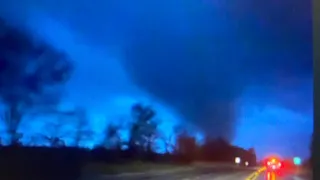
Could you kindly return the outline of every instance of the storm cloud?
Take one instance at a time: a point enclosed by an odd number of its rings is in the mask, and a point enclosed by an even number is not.
[[[247,1],[248,7],[243,7],[247,4],[231,7],[226,6],[215,7],[214,2],[207,4],[201,1],[181,1],[177,8],[169,8],[165,6],[160,6],[170,10],[159,14],[159,6],[145,6],[146,12],[142,15],[146,20],[143,25],[139,24],[134,37],[136,38],[130,46],[126,48],[126,67],[139,85],[163,100],[175,106],[189,120],[203,129],[207,133],[214,136],[221,136],[231,139],[236,121],[234,108],[237,100],[246,88],[252,86],[259,86],[264,94],[273,93],[278,99],[266,99],[288,107],[297,103],[289,103],[292,97],[279,96],[277,92],[285,90],[288,92],[297,88],[312,75],[312,54],[311,21],[310,8],[307,4],[295,3],[285,3],[281,4],[271,1],[259,4]],[[297,101],[303,101],[300,96]]]
[[[246,0],[239,2],[230,1],[188,0],[149,0],[131,1],[127,0],[107,1],[96,0],[92,1],[82,0],[77,1],[39,0],[27,0],[21,5],[7,4],[6,9],[2,8],[2,14],[13,21],[23,22],[26,15],[42,20],[45,16],[57,19],[66,26],[76,30],[92,43],[100,44],[108,50],[117,48],[116,55],[123,66],[137,85],[159,99],[175,108],[187,120],[213,136],[222,136],[228,139],[232,139],[236,121],[235,114],[235,102],[246,92],[249,87],[258,87],[258,96],[266,102],[270,101],[293,108],[296,103],[290,103],[292,98],[281,95],[274,98],[280,92],[289,89],[293,91],[306,83],[311,82],[312,74],[312,62],[311,3],[307,1],[260,1]],[[300,95],[296,100],[302,104],[306,101]],[[12,13],[18,11],[20,15]]]

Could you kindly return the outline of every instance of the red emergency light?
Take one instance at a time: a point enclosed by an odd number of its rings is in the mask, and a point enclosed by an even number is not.
[[[280,170],[278,169],[282,168],[283,165],[281,161],[277,158],[271,157],[273,158],[269,158],[265,160],[265,165],[267,168],[268,169],[273,170],[271,171],[276,170]]]

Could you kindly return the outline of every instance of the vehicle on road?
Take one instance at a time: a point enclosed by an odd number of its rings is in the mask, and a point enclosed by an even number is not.
[[[267,174],[268,173],[274,173],[278,175],[282,175],[283,164],[281,160],[276,158],[270,158],[266,160],[266,164],[265,165]]]

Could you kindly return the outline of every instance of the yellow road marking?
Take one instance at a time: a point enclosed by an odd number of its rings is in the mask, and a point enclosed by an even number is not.
[[[260,174],[262,172],[266,170],[266,169],[267,168],[263,167],[254,172],[249,175],[246,179],[247,180],[253,180],[257,179],[257,178]],[[274,180],[276,179],[271,179]]]
[[[276,174],[273,172],[269,172],[267,175],[267,180],[276,180]]]
[[[271,180],[275,180],[276,178],[275,173],[271,173]]]

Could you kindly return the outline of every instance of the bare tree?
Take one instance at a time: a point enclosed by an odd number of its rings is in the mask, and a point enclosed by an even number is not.
[[[75,142],[75,146],[80,146],[81,142],[84,140],[91,139],[93,135],[93,131],[91,130],[90,130],[88,122],[89,122],[88,116],[86,110],[83,108],[77,108],[75,113],[76,117],[76,127]]]
[[[42,135],[44,139],[48,141],[51,147],[58,147],[66,145],[62,139],[64,135],[63,133],[62,135],[62,128],[63,124],[59,122],[55,122],[53,123],[48,124],[47,128],[46,129],[50,132],[46,135]]]
[[[121,126],[110,123],[111,124],[108,124],[105,130],[105,138],[103,143],[104,145],[105,146],[112,149],[121,149],[122,144],[123,144],[120,134]]]
[[[68,123],[70,124],[74,124],[75,119],[77,124],[78,122],[78,111],[76,110],[66,111],[62,111],[56,110],[52,115],[56,116],[56,120],[55,120],[50,123],[48,123],[46,128],[47,130],[47,135],[43,134],[44,138],[49,141],[49,142],[52,147],[58,147],[66,145],[63,139],[67,137],[73,137],[74,132],[70,131],[66,131],[65,127]],[[80,131],[79,133],[81,135],[82,135]]]
[[[130,133],[129,148],[137,150],[138,149],[150,152],[152,148],[154,141],[158,135],[157,132],[157,125],[158,125],[154,120],[154,118],[156,114],[154,110],[150,107],[149,106],[145,106],[139,103],[133,105],[131,110],[134,121],[130,130]]]
[[[163,135],[162,137],[161,135],[161,138],[164,144],[165,148],[166,155],[167,154],[171,153],[169,152],[174,152],[175,150],[175,146],[173,142],[174,134],[172,134],[167,137]]]
[[[15,143],[17,140],[16,136],[19,124],[27,113],[37,108],[47,106],[54,106],[59,100],[59,94],[56,90],[60,88],[63,83],[69,78],[72,70],[72,65],[70,60],[63,54],[57,51],[53,48],[43,43],[41,44],[35,44],[32,38],[20,30],[11,27],[2,20],[0,20],[0,88],[0,95],[1,101],[5,106],[5,110],[6,115],[4,121],[7,126],[7,131],[11,138],[11,143]]]

